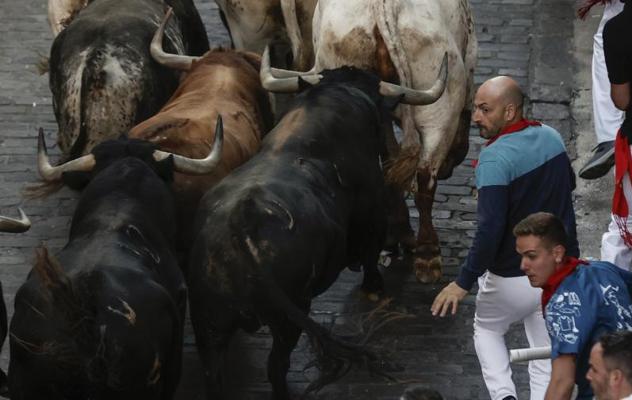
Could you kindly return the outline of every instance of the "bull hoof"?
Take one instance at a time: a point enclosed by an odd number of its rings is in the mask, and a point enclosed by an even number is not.
[[[384,294],[383,290],[368,290],[362,287],[361,292],[369,301],[374,302],[378,302],[382,299]]]
[[[372,302],[376,302],[380,301],[381,296],[377,293],[365,293],[368,300]]]
[[[379,301],[384,292],[384,283],[380,274],[372,279],[366,276],[361,286],[361,291],[366,295],[369,300],[374,302]]]
[[[416,279],[421,283],[436,283],[441,279],[442,275],[442,261],[441,256],[436,256],[428,260],[427,259],[417,258],[415,261],[415,269]]]

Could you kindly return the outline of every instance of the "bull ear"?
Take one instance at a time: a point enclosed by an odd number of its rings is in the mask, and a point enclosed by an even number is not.
[[[49,294],[53,294],[57,290],[61,292],[70,291],[72,286],[70,280],[56,258],[50,254],[45,246],[42,246],[36,249],[36,256],[33,270],[38,277],[42,288]]]
[[[172,155],[163,160],[155,162],[157,166],[156,169],[156,173],[166,182],[172,182],[174,179],[174,160]]]
[[[69,187],[74,190],[80,191],[90,182],[91,176],[91,172],[79,171],[71,171],[62,173],[62,179],[65,185]]]
[[[261,66],[261,56],[256,53],[247,51],[239,51],[239,53],[245,60],[247,62],[254,68],[258,71],[260,70]]]

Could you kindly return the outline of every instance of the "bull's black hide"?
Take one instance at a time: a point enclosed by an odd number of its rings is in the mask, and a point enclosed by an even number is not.
[[[188,272],[191,313],[199,352],[205,369],[208,399],[222,399],[224,366],[221,362],[231,336],[236,329],[255,330],[262,324],[269,325],[275,341],[268,362],[268,377],[273,387],[273,399],[288,399],[286,379],[290,354],[303,330],[307,332],[316,348],[322,377],[313,388],[338,377],[343,373],[345,363],[363,351],[336,338],[308,317],[312,298],[326,290],[337,278],[343,268],[358,262],[364,266],[363,289],[378,292],[382,287],[382,279],[376,265],[385,234],[385,216],[383,202],[383,178],[380,161],[384,141],[380,135],[382,124],[388,124],[386,100],[378,93],[379,79],[372,74],[349,68],[324,71],[321,83],[306,90],[296,98],[286,114],[264,141],[260,153],[235,171],[205,195],[197,215],[197,231]]]
[[[10,347],[9,386],[12,398],[20,400],[39,399],[64,400],[77,399],[172,399],[180,375],[183,321],[186,299],[186,286],[173,252],[175,226],[172,194],[168,184],[173,175],[171,158],[157,163],[152,159],[153,145],[138,140],[120,140],[101,143],[93,151],[96,161],[93,171],[77,173],[87,184],[74,213],[68,242],[60,252],[53,257],[45,248],[38,249],[34,268],[16,294],[14,315],[10,325]]]

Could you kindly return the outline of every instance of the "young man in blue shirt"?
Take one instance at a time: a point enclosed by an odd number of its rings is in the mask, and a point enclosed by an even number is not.
[[[542,302],[547,328],[551,341],[552,372],[545,399],[550,400],[570,399],[575,383],[578,387],[578,399],[593,399],[593,392],[586,378],[589,366],[589,357],[592,346],[603,334],[623,330],[632,330],[632,306],[630,302],[629,286],[632,282],[632,273],[623,270],[608,262],[598,261],[587,262],[567,255],[566,250],[568,241],[565,228],[561,220],[552,214],[540,212],[529,216],[517,224],[513,231],[516,238],[516,249],[522,258],[521,267],[533,287],[542,288]]]

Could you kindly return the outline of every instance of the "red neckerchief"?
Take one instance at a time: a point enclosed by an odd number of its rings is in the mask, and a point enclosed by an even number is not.
[[[528,120],[524,118],[512,124],[507,126],[498,134],[489,139],[484,145],[486,148],[492,144],[502,136],[521,131],[530,126],[541,126],[542,124],[537,121]],[[478,159],[472,161],[472,165],[475,169],[478,164]]]
[[[564,258],[564,264],[556,271],[549,278],[542,288],[543,289],[541,299],[543,314],[547,304],[564,279],[574,272],[578,265],[581,264],[588,265],[587,261],[568,256]]]
[[[585,0],[582,5],[578,8],[577,13],[578,17],[583,20],[586,16],[587,14],[593,6],[600,3],[606,5],[604,4],[609,3],[613,0]]]
[[[629,208],[624,193],[623,182],[626,172],[629,174],[629,178],[632,182],[632,157],[627,136],[618,131],[615,142],[615,188],[612,203],[612,210],[613,218],[617,224],[622,238],[624,242],[628,247],[632,248],[632,235],[627,227],[627,223],[629,212]]]

